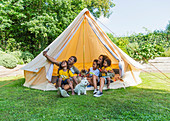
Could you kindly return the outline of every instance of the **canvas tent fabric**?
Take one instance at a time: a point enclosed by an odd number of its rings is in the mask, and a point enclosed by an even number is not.
[[[70,25],[66,28],[64,32],[57,37],[48,47],[43,50],[47,50],[49,47],[48,55],[54,58],[58,61],[67,60],[71,56],[77,56],[77,61],[75,65],[79,70],[84,69],[82,68],[89,69],[92,65],[93,60],[98,58],[98,56],[102,54],[108,56],[112,61],[111,67],[115,69],[119,69],[121,73],[120,74],[125,82],[115,82],[110,85],[110,88],[115,89],[123,87],[134,86],[142,82],[139,76],[142,65],[137,62],[130,57],[125,53],[111,41],[107,35],[100,27],[91,13],[85,7],[79,14]],[[25,80],[24,86],[37,89],[46,90],[56,90],[55,86],[51,82],[52,75],[57,66],[55,66],[46,59],[41,52],[38,56],[25,66],[23,68],[26,81]]]

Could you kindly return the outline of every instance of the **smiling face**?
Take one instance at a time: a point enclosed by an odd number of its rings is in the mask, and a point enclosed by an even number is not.
[[[61,66],[62,68],[67,67],[67,62],[65,61],[64,60],[61,64]]]
[[[73,56],[72,58],[71,56],[68,60],[68,64],[71,65],[75,63],[74,60]]]
[[[103,56],[99,56],[98,60],[98,64],[100,64],[101,65],[103,60]]]
[[[107,61],[104,60],[103,66],[105,67],[109,66],[108,65]]]
[[[93,62],[93,69],[97,69],[97,63],[95,62]]]

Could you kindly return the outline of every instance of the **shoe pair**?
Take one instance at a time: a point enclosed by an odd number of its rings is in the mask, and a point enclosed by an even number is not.
[[[66,91],[60,87],[58,87],[59,96],[60,95],[63,97],[69,97],[71,95],[68,95],[67,91]]]
[[[98,89],[94,89],[93,95],[94,93],[95,95],[98,91]]]
[[[92,96],[97,97],[99,97],[103,95],[103,93],[99,91],[96,89],[95,89],[93,93],[94,95]]]

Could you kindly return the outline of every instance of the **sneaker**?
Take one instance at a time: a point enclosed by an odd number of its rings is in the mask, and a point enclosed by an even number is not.
[[[61,92],[62,88],[60,87],[58,87],[58,93],[61,97]]]
[[[69,96],[65,90],[60,87],[59,86],[58,91],[59,95],[63,97],[69,97]]]
[[[94,94],[96,94],[98,91],[98,89],[95,89],[93,93]]]
[[[63,97],[69,97],[70,95],[66,92],[67,93],[63,94]],[[65,90],[64,89],[64,91],[65,91]]]
[[[89,87],[93,87],[90,85],[86,86]]]
[[[94,93],[94,97],[99,97],[103,95],[103,93],[99,91],[95,94]]]
[[[64,97],[69,97],[68,92],[67,94],[67,90],[66,92],[63,88],[61,91],[61,96]]]

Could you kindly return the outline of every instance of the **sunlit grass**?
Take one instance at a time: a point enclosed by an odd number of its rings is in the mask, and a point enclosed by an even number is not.
[[[149,75],[149,74],[145,73],[141,73],[140,77],[141,77],[143,81],[140,85],[133,87],[129,87],[125,89],[121,89],[104,91],[104,95],[98,98],[93,97],[92,91],[88,91],[86,95],[77,96],[77,95],[66,98],[61,98],[58,96],[56,91],[46,91],[36,90],[28,88],[22,86],[24,82],[24,78],[20,78],[15,81],[11,82],[11,83],[0,88],[0,120],[117,120],[164,120],[170,120],[170,91],[168,82]],[[0,86],[11,81],[17,78],[9,78],[9,80],[5,79],[7,81],[0,80]],[[155,73],[161,77],[162,77],[159,73]],[[170,72],[166,75],[170,76]]]

